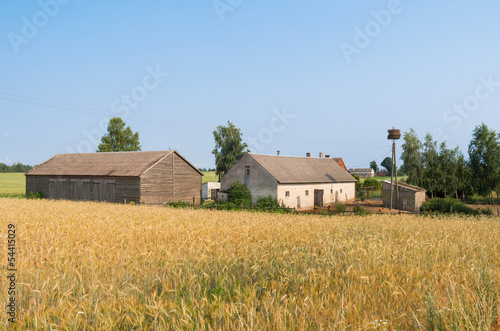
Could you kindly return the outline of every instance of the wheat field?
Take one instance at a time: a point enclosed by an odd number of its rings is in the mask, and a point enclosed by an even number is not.
[[[0,215],[3,256],[7,255],[7,227],[10,222],[16,224],[19,256],[17,292],[18,310],[14,329],[23,330],[393,330],[425,329],[454,330],[498,330],[500,326],[500,222],[498,218],[427,217],[378,215],[366,216],[327,217],[308,215],[281,215],[260,213],[190,210],[84,202],[10,199],[0,199]],[[6,269],[3,265],[0,292],[6,303]],[[1,312],[0,325],[4,330],[8,323],[5,312]]]

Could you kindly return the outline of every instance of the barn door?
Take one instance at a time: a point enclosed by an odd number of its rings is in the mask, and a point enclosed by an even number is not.
[[[70,192],[69,199],[72,200],[80,200],[80,196],[79,191],[80,191],[79,184],[82,181],[75,179],[70,179]]]
[[[82,184],[81,199],[85,201],[90,201],[91,199],[90,180],[86,179],[84,179],[83,181],[82,179]]]
[[[115,180],[106,180],[105,183],[105,195],[104,200],[108,202],[115,202]]]
[[[324,190],[314,190],[314,207],[323,207],[323,198]]]
[[[92,196],[92,200],[95,201],[103,201],[103,187],[104,181],[102,180],[93,180]]]
[[[56,199],[58,198],[57,189],[57,184],[55,179],[49,179],[49,198],[52,199]]]

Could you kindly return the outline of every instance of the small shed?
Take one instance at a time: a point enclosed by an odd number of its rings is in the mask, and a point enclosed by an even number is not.
[[[117,202],[121,203],[128,202],[152,204],[157,204],[174,201],[182,201],[200,203],[201,197],[202,173],[198,170],[175,150],[168,151],[134,152],[79,153],[75,154],[59,154],[32,169],[26,175],[26,193],[42,191],[46,198],[55,199],[98,201]]]
[[[221,183],[219,182],[207,182],[202,185],[202,198],[205,200],[209,199],[212,200],[216,200],[217,196],[217,192],[219,191],[221,187]]]
[[[393,201],[393,208],[402,210],[415,212],[419,212],[422,205],[426,198],[426,190],[423,188],[405,183],[401,182],[398,182],[399,199],[400,201],[398,209],[398,204],[396,200],[396,196],[395,183],[393,183],[394,190]],[[389,208],[390,206],[391,182],[386,180],[382,181],[382,198],[384,207]]]

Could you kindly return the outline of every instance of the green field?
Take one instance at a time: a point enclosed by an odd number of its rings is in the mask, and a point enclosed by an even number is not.
[[[25,194],[25,177],[24,173],[0,173],[0,196],[17,196]]]
[[[203,175],[202,182],[202,183],[211,182],[217,182],[218,180],[218,176],[217,176],[215,171],[212,171],[208,172],[202,172],[204,176]]]

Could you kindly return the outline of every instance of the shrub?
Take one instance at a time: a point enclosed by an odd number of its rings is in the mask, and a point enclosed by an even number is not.
[[[168,206],[176,208],[185,208],[190,207],[190,204],[188,202],[182,201],[177,201],[175,202],[171,202],[167,203],[167,207]]]
[[[494,214],[492,209],[488,207],[484,208],[483,207],[480,211],[481,214],[489,216],[493,216]]]
[[[381,189],[381,182],[373,178],[368,178],[364,180],[363,186],[366,187],[376,187],[377,189]]]
[[[27,199],[43,199],[44,197],[44,195],[42,191],[37,191],[39,192],[34,193],[31,191],[29,195],[26,196]]]
[[[257,207],[260,208],[277,208],[281,207],[277,199],[273,199],[271,195],[267,196],[269,197],[262,197],[258,198],[257,203]]]
[[[341,213],[343,214],[346,210],[346,205],[342,204],[337,204],[336,207],[337,212]]]
[[[248,205],[249,201],[251,206],[252,195],[247,186],[238,182],[233,182],[230,186],[227,191],[228,195],[228,202],[237,205],[242,205],[240,204]]]
[[[362,207],[358,205],[355,205],[353,209],[353,213],[357,215],[368,215],[370,214],[367,210]]]
[[[364,192],[360,195],[360,201],[364,202],[366,200],[366,196]]]
[[[423,203],[421,207],[421,211],[424,212],[435,211],[445,213],[449,213],[452,211],[457,213],[461,213],[471,215],[478,215],[480,212],[468,206],[460,200],[452,198],[446,197],[448,198],[434,198],[430,200]]]

